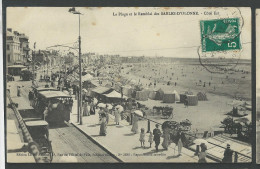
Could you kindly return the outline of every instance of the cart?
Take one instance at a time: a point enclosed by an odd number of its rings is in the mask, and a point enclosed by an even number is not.
[[[46,121],[42,120],[34,120],[32,121],[26,121],[25,123],[29,132],[32,137],[38,148],[40,153],[39,155],[44,158],[44,160],[50,163],[52,162],[53,158],[53,152],[51,142],[49,139],[48,123]]]

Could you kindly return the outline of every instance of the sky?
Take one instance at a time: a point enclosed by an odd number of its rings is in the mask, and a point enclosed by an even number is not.
[[[156,56],[193,58],[198,57],[197,48],[201,43],[201,38],[199,21],[213,19],[239,17],[243,16],[244,22],[241,32],[241,42],[246,44],[242,44],[242,56],[247,59],[251,59],[251,13],[250,8],[158,8],[137,8],[132,7],[118,8],[83,8],[75,8],[82,13],[80,27],[82,43],[82,53],[91,52],[95,52],[101,54],[118,54],[124,56]],[[79,23],[78,16],[68,12],[69,7],[9,7],[7,10],[7,27],[29,36],[30,46],[33,49],[33,43],[36,42],[36,49],[45,49],[47,47],[59,44],[67,44],[71,46],[77,41],[79,34]],[[119,16],[119,13],[150,12],[186,12],[198,12],[200,15],[183,15],[133,16]],[[214,15],[214,11],[219,12],[219,15]],[[58,48],[58,50],[64,50],[64,48]],[[213,15],[208,15],[211,11]]]

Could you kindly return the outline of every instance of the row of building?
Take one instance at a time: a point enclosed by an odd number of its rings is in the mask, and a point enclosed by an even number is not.
[[[8,28],[6,34],[6,53],[7,65],[22,64],[27,64],[28,62],[30,49],[29,46],[29,37],[27,36],[23,33],[19,33],[18,31],[14,31],[10,28]]]

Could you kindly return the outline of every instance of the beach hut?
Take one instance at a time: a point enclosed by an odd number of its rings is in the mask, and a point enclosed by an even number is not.
[[[163,98],[163,102],[166,103],[175,103],[175,95],[172,91],[171,93],[164,93]]]
[[[136,100],[144,101],[148,100],[148,96],[149,96],[147,92],[143,91],[137,91],[136,94]]]
[[[185,94],[180,94],[180,103],[184,103],[187,97],[187,95]]]
[[[208,100],[207,97],[206,93],[198,92],[197,95],[199,101],[207,101]]]
[[[161,88],[156,91],[155,100],[163,100],[163,99],[164,92]]]
[[[198,97],[195,95],[187,95],[187,99],[189,107],[190,106],[194,106],[198,105]]]

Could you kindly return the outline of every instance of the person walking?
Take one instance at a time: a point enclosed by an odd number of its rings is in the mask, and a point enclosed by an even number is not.
[[[116,125],[119,125],[120,117],[119,108],[116,108],[115,112],[114,110],[115,116],[115,121]]]
[[[31,90],[29,92],[28,98],[30,102],[30,106],[33,106],[33,94]]]
[[[48,115],[49,111],[47,106],[46,105],[44,112],[43,113],[45,122],[46,121],[48,121]]]
[[[145,129],[143,128],[141,128],[141,131],[139,140],[141,144],[141,147],[145,148]]]
[[[150,130],[150,133],[148,141],[150,144],[150,149],[153,142],[153,134]]]
[[[201,147],[201,152],[198,153],[198,159],[199,157],[198,163],[207,163],[206,157],[207,155],[206,151],[207,149],[207,145],[206,147],[205,143],[203,143],[199,146]]]
[[[168,128],[167,128],[163,130],[163,136],[162,134],[163,139],[162,146],[164,149],[168,150],[168,148],[170,144],[170,133],[168,132],[170,132]]]
[[[158,147],[160,143],[161,132],[159,128],[159,124],[156,124],[156,127],[153,131],[154,139],[153,140],[155,141],[155,145],[156,151],[158,151]]]
[[[185,140],[185,136],[181,129],[180,128],[177,134],[177,140],[176,138],[177,142],[176,143],[178,144],[176,144],[178,147],[178,156],[181,156],[183,146],[183,142],[184,143],[186,139]]]
[[[222,160],[223,163],[232,163],[233,150],[230,149],[230,144],[227,144],[227,147],[224,152],[224,156]]]
[[[138,115],[133,114],[132,127],[131,131],[135,133],[135,134],[138,133],[138,122],[139,118]]]
[[[88,104],[85,100],[85,102],[83,102],[83,116],[89,116],[90,115],[88,109]]]
[[[104,115],[105,117],[105,113],[102,107],[100,107],[99,110],[98,115],[99,113],[99,125],[101,122]]]
[[[20,86],[17,86],[17,96],[20,97],[20,91],[21,93],[20,89]]]
[[[101,114],[101,118],[100,133],[98,133],[102,136],[106,136],[107,132],[106,130],[107,126],[107,123],[105,114]]]
[[[90,115],[95,115],[95,107],[93,101],[93,99],[90,104]]]
[[[184,101],[185,108],[188,108],[188,101],[187,96]]]

